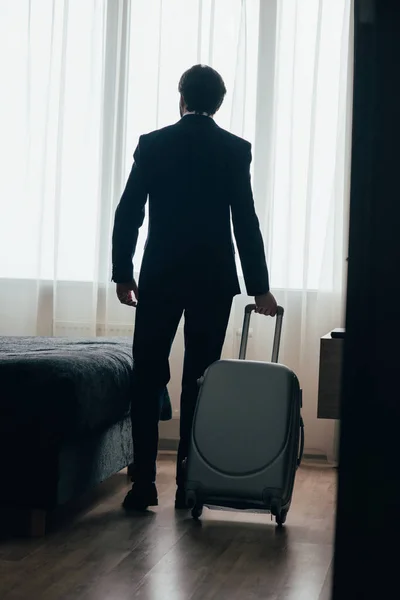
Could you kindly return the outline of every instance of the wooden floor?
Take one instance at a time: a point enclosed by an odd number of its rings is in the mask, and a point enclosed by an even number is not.
[[[100,488],[94,503],[58,526],[42,540],[0,540],[0,600],[124,600],[129,599],[156,600],[329,600],[336,478],[333,469],[302,466],[298,473],[293,504],[285,528],[279,531],[267,515],[248,515],[205,510],[200,523],[193,522],[188,513],[175,513],[173,507],[174,485],[174,467],[171,459],[162,459],[159,466],[159,507],[147,515],[126,516],[119,506],[130,484],[124,474],[119,474]]]

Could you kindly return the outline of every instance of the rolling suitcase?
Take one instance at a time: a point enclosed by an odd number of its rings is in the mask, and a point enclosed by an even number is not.
[[[284,311],[282,307],[278,307],[271,363],[251,361],[245,361],[250,320],[255,305],[246,306],[241,340],[239,360],[220,360],[209,367],[201,381],[192,431],[191,442],[187,464],[186,492],[188,505],[192,508],[192,515],[196,520],[201,516],[203,507],[246,510],[272,513],[278,525],[283,525],[290,507],[296,471],[300,463],[304,446],[304,430],[301,414],[302,397],[298,380],[295,374],[285,366],[277,364]]]

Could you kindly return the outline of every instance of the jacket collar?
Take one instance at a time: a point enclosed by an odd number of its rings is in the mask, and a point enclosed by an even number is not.
[[[186,127],[195,126],[199,125],[203,127],[219,127],[211,116],[194,113],[187,113],[176,123],[182,126],[188,126]]]

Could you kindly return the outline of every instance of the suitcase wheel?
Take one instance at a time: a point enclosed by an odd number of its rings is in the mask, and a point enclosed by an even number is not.
[[[286,521],[287,515],[287,510],[282,510],[276,517],[276,524],[279,526],[277,527],[282,527]]]
[[[199,505],[196,504],[193,508],[191,512],[192,518],[196,520],[197,520],[201,517],[203,510],[203,506]]]

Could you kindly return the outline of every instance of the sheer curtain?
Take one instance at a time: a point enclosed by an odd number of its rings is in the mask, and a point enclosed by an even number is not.
[[[330,459],[334,458],[334,423],[317,419],[318,366],[320,337],[335,327],[344,326],[344,289],[346,270],[351,131],[352,87],[352,5],[350,0],[284,0],[276,3],[274,9],[269,2],[263,5],[265,27],[260,27],[260,40],[275,15],[274,72],[273,83],[262,82],[273,98],[269,116],[261,109],[258,113],[258,124],[262,125],[264,119],[271,119],[270,125],[263,124],[269,141],[262,149],[266,168],[255,171],[254,182],[257,202],[263,215],[262,221],[271,272],[271,280],[278,299],[286,311],[281,360],[299,374],[304,393],[303,412],[306,426],[308,452],[321,451]],[[254,320],[253,357],[261,358],[268,328],[264,322]]]
[[[3,167],[0,183],[0,335],[129,335],[133,330],[134,313],[117,303],[110,280],[110,240],[114,211],[131,166],[132,156],[139,135],[178,120],[177,81],[184,70],[197,62],[209,63],[222,73],[229,92],[217,119],[218,124],[253,142],[253,183],[256,203],[264,235],[274,291],[286,310],[281,360],[297,371],[304,389],[304,413],[307,429],[307,448],[332,453],[332,424],[316,419],[319,337],[342,322],[346,248],[351,98],[351,0],[152,0],[2,0],[0,7],[0,73],[2,84],[0,156]],[[273,322],[254,318],[248,356],[261,359],[268,358]],[[236,298],[224,351],[227,357],[237,353],[245,295]],[[179,413],[179,384],[183,346],[180,331],[171,355],[172,371],[171,392],[176,417]],[[141,231],[136,260],[139,267],[146,236],[146,226]]]

